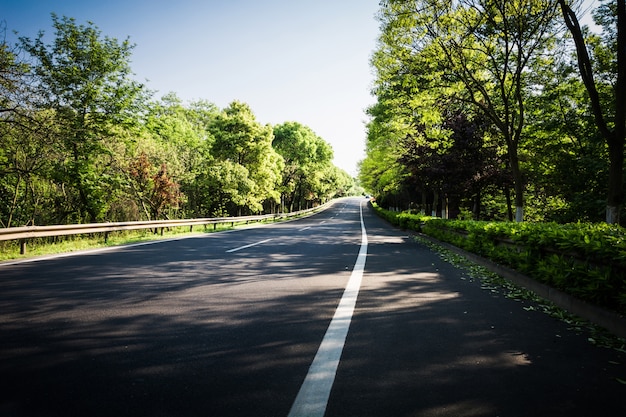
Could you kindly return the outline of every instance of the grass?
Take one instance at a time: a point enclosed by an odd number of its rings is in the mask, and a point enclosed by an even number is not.
[[[129,231],[110,232],[106,239],[103,233],[84,235],[74,235],[44,238],[38,238],[28,239],[26,246],[26,251],[24,255],[20,254],[19,241],[0,241],[0,261],[4,261],[30,258],[40,256],[56,254],[123,245],[142,242],[191,236],[206,233],[211,233],[234,229],[239,226],[232,227],[230,223],[216,224],[215,230],[211,224],[204,228],[197,227],[191,233],[188,226],[164,229],[155,234],[153,230],[148,229]]]
[[[65,253],[107,247],[118,246],[149,241],[186,237],[206,233],[212,233],[252,226],[292,220],[303,216],[295,216],[290,218],[276,220],[271,218],[250,224],[241,222],[239,224],[235,222],[234,226],[229,222],[203,226],[196,226],[194,231],[190,232],[189,226],[161,229],[156,233],[149,229],[113,232],[109,233],[106,239],[103,233],[84,235],[73,235],[54,237],[28,239],[25,255],[20,254],[20,248],[18,240],[6,241],[0,241],[0,262],[19,259],[25,259],[40,256]]]

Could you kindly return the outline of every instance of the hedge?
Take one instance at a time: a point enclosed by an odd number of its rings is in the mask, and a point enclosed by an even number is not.
[[[616,225],[584,223],[561,224],[551,223],[473,221],[444,219],[404,212],[400,213],[382,209],[373,203],[376,213],[398,227],[419,232],[469,251],[521,272],[530,277],[574,296],[580,299],[622,314],[626,314],[626,229]]]

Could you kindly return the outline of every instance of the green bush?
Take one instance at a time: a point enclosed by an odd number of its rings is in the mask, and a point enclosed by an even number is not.
[[[441,219],[420,215],[387,211],[373,204],[376,212],[391,223],[402,228],[418,231],[441,241],[446,242],[522,272],[539,281],[589,302],[626,314],[626,229],[616,225],[583,223],[562,224],[552,223],[523,223]]]

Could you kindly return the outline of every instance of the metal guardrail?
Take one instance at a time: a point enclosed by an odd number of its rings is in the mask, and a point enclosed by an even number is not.
[[[20,254],[26,253],[26,239],[45,237],[98,233],[105,233],[105,241],[109,232],[117,231],[149,229],[162,230],[168,228],[189,226],[191,231],[196,225],[214,225],[228,223],[243,223],[258,222],[266,220],[277,220],[310,214],[324,210],[335,202],[331,201],[323,205],[310,209],[288,213],[235,217],[206,218],[190,219],[120,222],[40,226],[31,226],[13,227],[0,229],[0,241],[13,240],[20,240]]]

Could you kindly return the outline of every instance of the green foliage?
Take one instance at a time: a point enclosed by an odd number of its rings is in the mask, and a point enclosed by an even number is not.
[[[52,14],[53,26],[56,32],[54,42],[49,45],[44,44],[43,31],[35,40],[20,38],[21,46],[33,57],[33,72],[37,78],[35,93],[39,96],[36,107],[53,113],[55,125],[49,132],[66,156],[65,160],[59,161],[57,183],[68,192],[73,192],[76,204],[72,213],[65,214],[77,221],[101,221],[106,208],[106,182],[101,181],[103,177],[102,163],[107,164],[99,156],[106,153],[102,140],[113,135],[113,126],[129,123],[129,118],[143,87],[130,79],[131,71],[128,63],[132,47],[127,40],[121,43],[108,37],[102,38],[100,32],[91,24],[85,26],[76,24],[75,20],[67,17],[60,18]]]
[[[432,211],[437,211],[440,197],[442,207],[455,197],[450,185],[460,186],[455,170],[462,160],[465,167],[472,170],[470,178],[482,179],[464,187],[466,198],[474,199],[474,205],[479,206],[487,187],[498,182],[492,179],[489,184],[484,179],[506,169],[509,181],[497,185],[514,191],[513,197],[520,222],[525,199],[525,181],[520,160],[520,147],[524,142],[525,113],[534,89],[534,80],[528,76],[541,62],[540,57],[551,48],[556,4],[553,0],[511,0],[453,2],[437,0],[391,1],[381,3],[381,33],[379,47],[371,61],[377,72],[374,91],[378,100],[371,113],[374,118],[369,127],[368,144],[388,140],[391,132],[395,145],[385,147],[405,169],[412,173],[411,183],[389,190],[370,188],[378,197],[386,198],[390,191],[394,193],[422,194],[423,199],[432,198]],[[458,153],[458,137],[464,135],[449,122],[460,115],[469,120],[474,119],[489,121],[490,134],[482,134],[480,147],[492,154],[478,163]],[[381,178],[371,178],[379,174],[370,165],[383,163],[378,146],[368,146],[363,183],[374,185]],[[379,167],[381,175],[391,173],[387,164]],[[446,160],[454,160],[456,164],[446,164]],[[396,178],[397,183],[407,178]]]
[[[19,225],[172,218],[223,216],[279,211],[281,198],[291,193],[290,206],[298,208],[315,205],[354,189],[354,179],[332,164],[332,147],[307,127],[294,123],[294,134],[303,136],[302,141],[275,141],[275,131],[282,135],[282,128],[259,124],[248,104],[235,101],[222,110],[204,99],[185,104],[172,92],[156,100],[144,86],[133,81],[130,60],[133,47],[128,40],[120,41],[103,35],[93,23],[79,25],[74,19],[52,15],[54,35],[49,44],[42,31],[35,39],[21,38],[14,49],[0,39],[0,226],[7,227]]]
[[[211,152],[218,161],[227,161],[244,169],[248,174],[250,187],[237,197],[238,206],[248,212],[257,213],[263,211],[263,201],[270,200],[274,203],[279,199],[276,188],[279,181],[283,163],[282,159],[272,147],[273,135],[271,125],[261,126],[256,120],[254,115],[248,105],[235,101],[228,106],[224,111],[218,114],[209,126],[209,130],[214,138]]]
[[[367,126],[366,158],[360,164],[359,181],[386,207],[442,212],[441,207],[448,207],[447,216],[472,214],[475,219],[505,220],[514,218],[514,206],[523,207],[524,219],[531,221],[577,222],[603,220],[607,200],[623,199],[620,162],[623,158],[623,138],[608,142],[595,122],[599,119],[579,73],[578,60],[571,36],[563,30],[561,10],[555,0],[482,1],[396,0],[382,2],[378,18],[381,24],[379,42],[371,60],[375,73],[373,92],[377,101],[368,111],[371,119]],[[616,92],[617,84],[617,23],[615,2],[597,5],[593,17],[603,30],[599,35],[583,28],[583,35],[591,57],[588,73],[594,73],[598,98],[607,129],[617,131],[624,118],[614,111],[615,98],[626,96]],[[483,120],[482,133],[476,138],[481,150],[467,154],[462,154],[449,125],[450,116],[459,114],[471,121]],[[460,169],[470,172],[472,181],[457,181]],[[460,188],[457,197],[452,187]]]
[[[280,186],[282,204],[290,210],[301,209],[322,203],[331,198],[338,195],[345,195],[353,183],[348,174],[340,170],[332,164],[333,154],[332,148],[309,128],[296,122],[287,122],[280,125],[274,126],[274,132],[273,146],[285,161]]]
[[[457,220],[449,220],[407,213],[390,212],[375,205],[376,212],[393,224],[403,228],[415,230],[515,269],[551,286],[569,293],[581,299],[626,314],[626,229],[619,226],[602,223],[572,223],[568,224],[546,223],[523,223]]]

